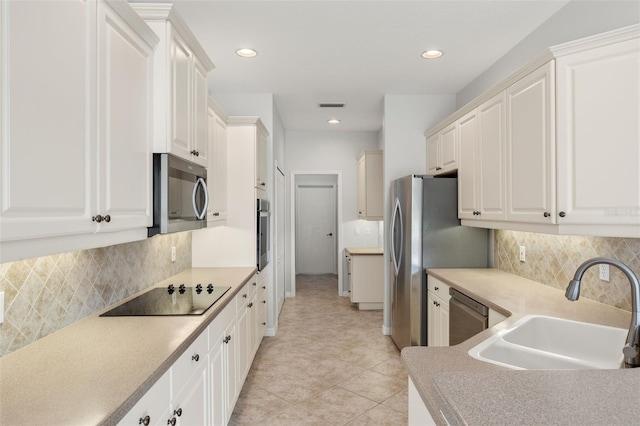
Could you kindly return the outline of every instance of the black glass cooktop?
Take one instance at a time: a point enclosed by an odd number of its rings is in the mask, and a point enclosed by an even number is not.
[[[116,307],[99,316],[105,317],[112,316],[164,316],[187,315],[201,315],[206,311],[229,290],[230,286],[214,286],[210,283],[205,287],[199,284],[194,287],[178,286],[171,285],[165,288],[155,288],[148,291],[123,304]]]

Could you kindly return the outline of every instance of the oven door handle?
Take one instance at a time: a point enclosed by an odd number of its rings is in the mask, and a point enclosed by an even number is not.
[[[208,205],[209,200],[208,199],[208,192],[206,183],[202,177],[199,177],[196,182],[193,189],[192,200],[194,212],[198,220],[203,220],[206,216]],[[196,203],[198,187],[201,186],[205,196],[205,200],[204,205],[201,211],[198,211]]]

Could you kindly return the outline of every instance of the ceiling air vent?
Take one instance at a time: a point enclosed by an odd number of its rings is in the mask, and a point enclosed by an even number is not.
[[[345,105],[345,103],[337,102],[322,102],[318,104],[320,108],[343,108]]]

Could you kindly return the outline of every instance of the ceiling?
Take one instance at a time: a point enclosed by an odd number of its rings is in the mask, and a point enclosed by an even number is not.
[[[379,1],[369,0],[347,1],[309,1],[305,0],[265,1],[176,0],[174,5],[216,65],[209,77],[209,86],[214,98],[216,93],[272,93],[286,130],[312,130],[377,131],[383,124],[383,94],[456,94],[568,2],[559,0],[443,1]],[[444,50],[444,56],[437,60],[422,60],[421,52],[434,48]],[[234,52],[243,46],[258,50],[258,56],[251,59],[238,57]],[[345,102],[344,109],[320,109],[318,102]],[[328,118],[340,118],[340,125],[328,125]]]

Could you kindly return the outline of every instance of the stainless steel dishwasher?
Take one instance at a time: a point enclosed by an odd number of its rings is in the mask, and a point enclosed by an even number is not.
[[[450,288],[449,292],[451,296],[450,302],[449,341],[449,345],[455,345],[464,341],[478,333],[484,330],[488,327],[488,308],[475,300],[452,288]]]

